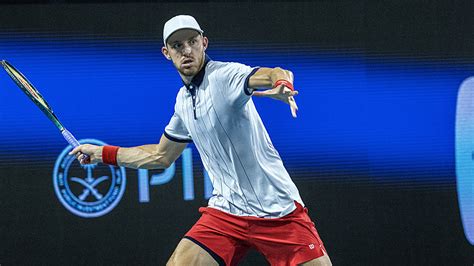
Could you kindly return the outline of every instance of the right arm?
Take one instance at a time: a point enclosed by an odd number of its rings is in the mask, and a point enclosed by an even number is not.
[[[173,142],[163,135],[162,134],[159,144],[152,144],[139,146],[128,148],[124,148],[120,147],[117,154],[117,165],[135,169],[141,168],[148,169],[161,169],[168,168],[180,155],[187,145],[187,143]],[[97,163],[102,163],[102,154],[103,146],[98,146],[89,144],[85,144],[77,147],[70,152],[70,155],[76,155],[81,162],[82,154],[88,154],[90,158],[87,162],[83,162],[84,164]]]

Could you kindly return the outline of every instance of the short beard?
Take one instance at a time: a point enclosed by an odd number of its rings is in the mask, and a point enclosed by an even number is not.
[[[197,71],[191,74],[184,73],[184,72],[175,65],[174,65],[178,72],[182,75],[188,77],[193,77],[198,74],[202,67],[205,60],[205,54],[204,51],[200,62],[199,61],[199,65]]]
[[[193,73],[189,74],[189,72],[187,73],[183,72],[183,71],[176,67],[176,68],[181,75],[188,77],[192,77],[196,75],[199,71],[197,71]]]

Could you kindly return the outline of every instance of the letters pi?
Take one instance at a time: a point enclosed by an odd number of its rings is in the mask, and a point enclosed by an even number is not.
[[[80,217],[91,218],[102,216],[113,210],[119,202],[125,190],[126,184],[126,173],[125,168],[101,164],[87,165],[81,166],[77,161],[75,157],[68,154],[72,149],[72,146],[67,146],[58,157],[56,161],[53,173],[53,182],[56,195],[63,206],[72,213]],[[145,169],[140,169],[137,171],[138,183],[138,201],[142,203],[150,202],[150,194],[151,186],[159,186],[169,182],[176,176],[176,166],[174,162],[170,167],[159,173],[152,173]],[[192,149],[188,147],[183,152],[181,156],[182,177],[183,187],[183,201],[195,200]],[[208,173],[204,169],[203,173],[204,179],[204,193],[203,197],[206,199],[211,198],[213,189]],[[98,145],[107,145],[103,142],[95,139],[85,139],[78,141],[82,144],[88,143]]]

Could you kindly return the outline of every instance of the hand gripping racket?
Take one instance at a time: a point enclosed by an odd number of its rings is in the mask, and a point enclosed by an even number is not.
[[[46,101],[34,86],[28,81],[24,75],[20,72],[12,65],[5,60],[1,60],[1,64],[8,74],[21,90],[25,93],[56,126],[59,129],[63,136],[71,146],[76,147],[80,145],[80,144],[76,139],[62,124],[54,113],[52,109]],[[86,160],[90,157],[87,156],[82,160]]]

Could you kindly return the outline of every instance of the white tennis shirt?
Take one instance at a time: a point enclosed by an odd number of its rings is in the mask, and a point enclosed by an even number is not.
[[[252,89],[248,88],[248,80],[258,69],[238,63],[219,62],[211,60],[206,56],[205,65],[193,79],[191,83],[180,88],[176,99],[175,112],[165,130],[165,136],[172,141],[183,142],[194,142],[213,185],[213,194],[208,203],[209,207],[215,208],[225,212],[240,216],[252,216],[270,218],[281,217],[290,213],[296,208],[294,202],[298,202],[304,206],[298,191],[285,168],[279,155],[273,145],[251,98]]]

